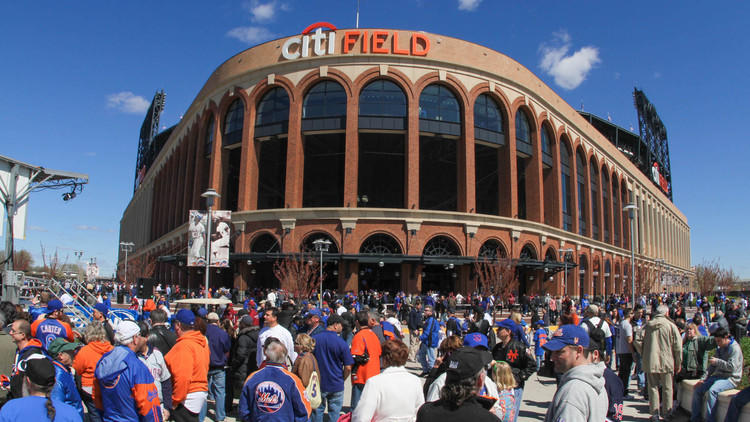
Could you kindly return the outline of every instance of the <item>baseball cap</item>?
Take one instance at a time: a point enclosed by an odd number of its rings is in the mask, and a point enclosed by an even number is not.
[[[471,377],[475,375],[485,368],[492,360],[492,356],[488,351],[476,349],[471,347],[463,347],[450,353],[446,378],[446,383],[454,383]]]
[[[543,349],[550,351],[557,351],[566,346],[582,346],[585,348],[589,348],[589,335],[582,327],[571,324],[561,326],[551,335],[549,340],[544,344]]]
[[[93,308],[105,315],[107,314],[109,310],[106,304],[104,303],[97,303]]]
[[[191,310],[187,309],[181,309],[176,313],[175,318],[176,320],[183,324],[189,325],[193,325],[195,322],[195,316]]]
[[[136,322],[131,320],[122,320],[117,326],[115,330],[115,341],[119,344],[125,345],[130,343],[133,337],[140,334],[140,328]]]
[[[512,331],[516,328],[517,324],[512,320],[510,319],[506,319],[496,323],[497,327],[502,329],[503,328]]]
[[[463,345],[469,347],[475,348],[480,347],[484,347],[484,350],[489,350],[487,337],[483,334],[474,332],[476,333],[471,333],[467,334],[464,338]]]
[[[199,308],[198,312],[198,316],[205,318],[207,316],[208,312],[205,308]]]
[[[57,299],[53,299],[48,302],[47,308],[47,312],[50,313],[60,310],[64,307],[61,301]]]
[[[47,348],[48,351],[53,358],[56,358],[58,354],[62,352],[75,351],[80,344],[76,342],[67,342],[63,337],[58,337],[54,340],[53,340]]]
[[[538,320],[533,324],[536,326],[543,326],[545,325],[544,320],[540,319]]]
[[[208,312],[206,319],[209,321],[219,321],[219,317],[217,313],[213,312],[209,313]]]
[[[305,320],[313,316],[321,317],[321,311],[317,308],[315,308],[310,310],[304,315]]]
[[[252,317],[248,315],[244,315],[240,320],[241,323],[247,326],[251,326],[254,325],[254,321]]]
[[[41,358],[28,358],[25,365],[25,375],[35,384],[46,387],[52,387],[55,383],[55,370],[50,360],[42,356]]]

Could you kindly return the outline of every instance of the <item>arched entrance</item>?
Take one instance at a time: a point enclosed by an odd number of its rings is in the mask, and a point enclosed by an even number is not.
[[[592,276],[592,300],[599,301],[598,297],[603,294],[600,284],[601,276],[601,272],[600,257],[596,256],[593,261]]]
[[[460,257],[460,251],[458,245],[451,239],[445,236],[437,236],[428,241],[423,250],[423,258],[427,263],[432,258],[441,258],[440,263],[436,264],[424,264],[422,274],[422,292],[437,291],[447,294],[455,291],[457,275],[455,264],[450,261],[450,257]]]
[[[534,268],[534,262],[537,261],[537,254],[534,248],[531,244],[527,244],[521,249],[517,270],[519,285],[519,296],[532,293],[539,293],[539,288],[535,285],[537,282],[537,272]]]
[[[337,244],[331,236],[326,233],[320,232],[316,232],[306,236],[301,245],[300,249],[303,254],[308,254],[311,260],[320,260],[320,252],[317,251],[313,242],[320,239],[330,241],[328,251],[323,253],[323,288],[327,290],[336,290],[338,287],[337,272],[338,274],[338,261],[334,259],[332,263],[329,255],[339,255],[339,250]]]
[[[554,289],[553,283],[550,283],[554,280],[553,273],[555,266],[554,264],[557,263],[557,256],[555,250],[551,247],[549,247],[545,254],[543,271],[543,275],[542,279],[541,284],[543,288],[541,293],[546,293],[555,294],[549,290]]]
[[[392,293],[396,293],[401,289],[400,274],[401,266],[399,262],[394,262],[393,257],[402,254],[402,249],[396,239],[386,234],[374,234],[365,239],[360,248],[359,283],[359,291],[373,289],[381,291],[388,291]]]
[[[585,293],[586,276],[586,272],[588,268],[587,259],[585,255],[581,254],[579,257],[579,272],[578,270],[579,276],[578,280],[579,282],[579,298],[583,297]]]
[[[269,260],[257,261],[249,260],[246,262],[250,269],[250,273],[248,286],[256,288],[278,288],[280,285],[279,281],[275,276],[273,272],[274,260]],[[276,237],[268,233],[265,233],[258,236],[252,241],[250,249],[251,253],[261,253],[266,254],[279,253],[280,249],[279,243]]]
[[[607,259],[604,266],[604,295],[606,296],[613,293],[612,279],[611,260]]]

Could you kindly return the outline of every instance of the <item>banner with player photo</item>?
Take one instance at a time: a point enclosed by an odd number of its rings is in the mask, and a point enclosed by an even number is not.
[[[211,245],[210,250],[210,267],[229,267],[229,246],[231,235],[231,211],[225,210],[212,211],[211,231],[210,238]],[[188,233],[188,247],[187,266],[193,266],[204,267],[206,263],[206,233],[208,225],[207,216],[207,212],[196,210],[190,210]]]

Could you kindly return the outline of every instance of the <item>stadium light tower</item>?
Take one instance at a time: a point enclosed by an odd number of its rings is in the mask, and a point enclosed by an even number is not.
[[[215,199],[222,197],[213,188],[210,188],[200,196],[206,198],[207,208],[207,218],[206,241],[205,277],[205,290],[204,294],[206,298],[208,298],[209,286],[210,264],[210,251],[211,235],[212,213],[212,208]]]
[[[121,250],[125,252],[125,261],[124,270],[125,274],[124,279],[124,283],[127,284],[127,275],[128,257],[128,253],[133,251],[134,245],[134,243],[130,242],[120,242],[120,246]]]
[[[638,208],[635,203],[630,203],[624,207],[623,210],[628,212],[630,223],[630,235],[631,257],[631,288],[632,302],[631,306],[635,306],[635,272],[634,249],[634,244],[633,240],[634,234],[634,224],[635,212]]]

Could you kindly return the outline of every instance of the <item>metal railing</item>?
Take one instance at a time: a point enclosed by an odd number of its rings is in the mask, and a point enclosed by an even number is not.
[[[93,317],[93,313],[91,310],[91,305],[81,298],[87,294],[93,298],[93,295],[83,286],[76,282],[70,285],[70,289],[73,294],[68,293],[73,299],[72,305],[62,300],[62,297],[67,291],[62,283],[55,279],[46,279],[31,277],[26,277],[22,291],[26,290],[32,294],[28,295],[22,295],[21,298],[33,298],[35,291],[47,291],[63,303],[65,313],[69,316],[76,327],[81,327],[90,323]],[[84,294],[81,290],[86,292]],[[96,299],[94,296],[94,303]]]

